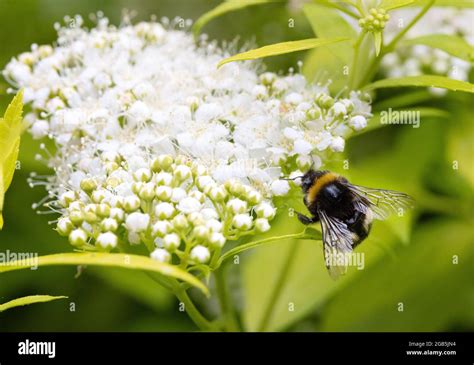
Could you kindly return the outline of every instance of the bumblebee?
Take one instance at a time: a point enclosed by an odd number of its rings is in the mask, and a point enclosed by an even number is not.
[[[413,206],[413,199],[405,193],[389,190],[368,188],[351,184],[346,178],[330,171],[316,171],[311,168],[305,175],[290,180],[301,179],[301,187],[304,194],[304,203],[311,215],[307,216],[296,212],[299,221],[306,225],[320,222],[322,234],[325,262],[331,276],[335,278],[347,271],[346,265],[332,264],[331,255],[348,254],[369,235],[373,219],[384,220],[393,212],[400,212]]]

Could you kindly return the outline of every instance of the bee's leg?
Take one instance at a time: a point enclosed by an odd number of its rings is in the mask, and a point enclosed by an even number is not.
[[[304,215],[298,212],[296,212],[297,216],[299,220],[302,224],[307,225],[318,222],[319,221],[319,217],[318,216],[310,217]]]

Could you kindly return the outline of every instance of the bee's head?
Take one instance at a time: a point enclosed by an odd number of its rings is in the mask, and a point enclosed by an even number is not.
[[[314,184],[317,180],[320,177],[326,173],[326,171],[318,171],[311,169],[310,168],[301,178],[301,187],[304,193],[306,193]]]

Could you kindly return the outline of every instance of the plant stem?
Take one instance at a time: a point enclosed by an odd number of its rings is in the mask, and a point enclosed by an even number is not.
[[[354,51],[352,63],[350,69],[350,71],[349,90],[354,90],[355,85],[356,73],[357,62],[358,62],[360,46],[366,34],[364,31],[361,31],[354,45]]]
[[[185,289],[181,287],[179,283],[175,280],[173,280],[172,285],[174,293],[180,302],[183,303],[186,311],[191,320],[203,331],[218,331],[219,329],[212,323],[203,316],[196,307],[188,295]]]
[[[217,295],[219,300],[220,307],[226,330],[230,332],[235,332],[240,331],[240,328],[233,305],[226,283],[226,279],[225,274],[226,266],[223,266],[214,272]]]
[[[283,287],[290,271],[292,265],[296,257],[297,252],[300,246],[300,242],[295,242],[294,246],[290,246],[290,251],[286,259],[284,266],[281,271],[276,284],[268,302],[268,306],[264,313],[263,317],[258,328],[258,331],[262,332],[266,330],[268,326],[269,322],[272,317],[276,304],[279,298]]]

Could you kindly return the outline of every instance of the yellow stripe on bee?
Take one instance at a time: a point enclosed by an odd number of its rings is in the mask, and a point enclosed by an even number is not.
[[[331,172],[329,172],[318,178],[314,184],[311,187],[308,192],[308,196],[307,200],[309,204],[312,204],[316,199],[317,195],[322,188],[329,183],[330,183],[337,179],[339,175],[336,174]]]

